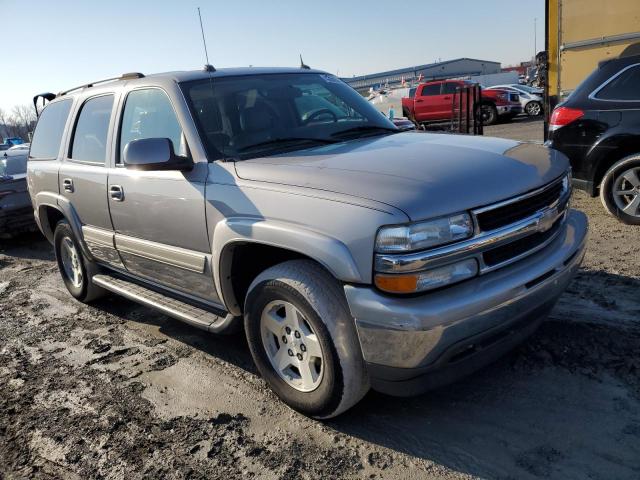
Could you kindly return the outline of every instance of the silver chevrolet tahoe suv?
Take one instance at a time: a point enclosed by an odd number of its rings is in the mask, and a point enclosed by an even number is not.
[[[513,348],[536,328],[566,287],[583,259],[587,234],[586,215],[570,209],[570,169],[565,155],[538,145],[501,139],[400,131],[357,93],[335,76],[314,69],[215,69],[154,75],[129,74],[53,95],[39,117],[28,160],[28,185],[38,226],[53,245],[63,282],[74,298],[86,303],[110,291],[212,333],[227,333],[243,328],[257,369],[277,395],[292,408],[319,419],[335,416],[357,403],[370,388],[394,395],[414,395],[467,375]]]

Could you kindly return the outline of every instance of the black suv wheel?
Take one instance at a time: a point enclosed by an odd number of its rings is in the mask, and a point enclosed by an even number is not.
[[[640,225],[640,154],[627,157],[615,163],[607,172],[603,178],[600,190],[600,197],[603,204],[608,212],[627,224],[636,225]]]

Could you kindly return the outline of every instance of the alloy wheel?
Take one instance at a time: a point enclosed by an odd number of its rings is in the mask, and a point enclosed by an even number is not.
[[[264,348],[272,366],[281,379],[296,390],[303,392],[309,392],[315,390],[320,384],[323,376],[324,358],[320,342],[313,328],[300,311],[291,303],[281,300],[276,300],[266,305],[262,311],[260,323],[261,336]]]
[[[640,167],[633,167],[623,172],[614,179],[612,194],[613,199],[616,205],[620,210],[628,215],[636,217],[640,217]]]
[[[541,107],[539,103],[537,102],[531,102],[526,105],[526,110],[528,115],[533,116],[538,116],[541,112]]]
[[[83,276],[82,267],[81,267],[79,254],[71,238],[65,236],[61,242],[60,249],[61,259],[65,274],[74,287],[78,288],[82,288]]]

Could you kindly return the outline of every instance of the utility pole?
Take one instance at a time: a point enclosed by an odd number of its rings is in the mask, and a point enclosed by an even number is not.
[[[535,59],[535,57],[537,53],[537,18],[534,18],[534,54],[533,58]]]

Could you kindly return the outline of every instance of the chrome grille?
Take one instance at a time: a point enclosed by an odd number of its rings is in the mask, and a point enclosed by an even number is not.
[[[476,216],[478,228],[482,231],[491,231],[505,226],[523,219],[544,208],[552,205],[559,200],[562,194],[562,182],[555,182],[555,183],[503,205],[491,207],[485,209],[477,210]]]
[[[382,273],[407,273],[420,271],[445,265],[470,258],[475,258],[479,266],[479,274],[484,274],[503,267],[526,257],[542,249],[554,240],[561,231],[565,222],[571,190],[569,176],[563,177],[541,188],[517,197],[483,207],[470,210],[476,225],[475,235],[468,239],[428,250],[403,254],[375,254],[375,271]],[[563,178],[567,178],[567,184],[563,185]]]
[[[486,266],[492,267],[521,256],[527,253],[545,243],[557,233],[562,223],[562,218],[559,218],[550,229],[544,232],[537,232],[513,242],[483,252],[483,259]]]

